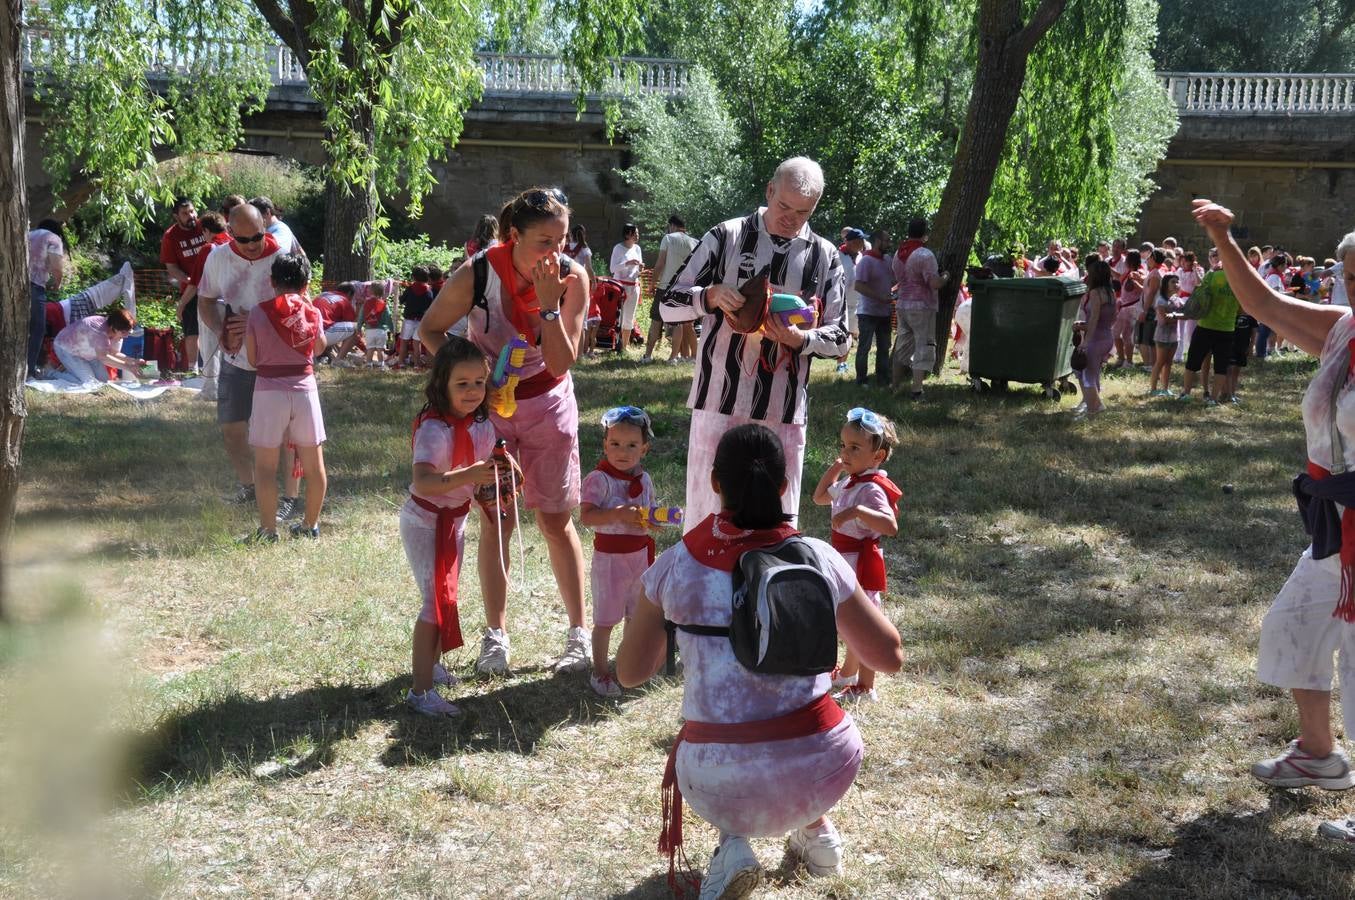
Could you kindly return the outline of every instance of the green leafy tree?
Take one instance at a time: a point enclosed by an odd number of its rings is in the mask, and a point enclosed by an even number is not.
[[[1250,0],[1212,0],[1207,4],[1186,0],[1161,0],[1157,23],[1161,34],[1153,54],[1161,71],[1237,72],[1348,72],[1355,67],[1355,0],[1272,0],[1263,4]]]

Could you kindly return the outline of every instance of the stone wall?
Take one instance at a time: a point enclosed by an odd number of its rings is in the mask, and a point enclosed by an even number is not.
[[[1355,116],[1196,116],[1182,118],[1181,125],[1153,179],[1159,186],[1142,211],[1135,239],[1159,242],[1169,234],[1196,250],[1205,250],[1203,234],[1190,215],[1191,199],[1208,198],[1229,206],[1239,216],[1234,231],[1242,246],[1271,244],[1320,259],[1331,254],[1341,235],[1355,228]]]

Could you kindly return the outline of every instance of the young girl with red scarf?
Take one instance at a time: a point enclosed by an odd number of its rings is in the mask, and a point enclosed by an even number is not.
[[[609,410],[600,420],[604,428],[604,457],[595,469],[583,478],[581,489],[580,523],[595,530],[591,574],[593,605],[592,651],[593,669],[589,683],[597,694],[609,698],[622,693],[608,667],[611,630],[623,620],[630,621],[641,592],[640,577],[654,560],[655,542],[646,525],[649,508],[654,502],[653,485],[642,464],[652,441],[652,426],[648,415],[638,407],[624,406]]]
[[[886,569],[879,538],[895,536],[898,532],[897,505],[902,493],[880,467],[887,461],[897,443],[896,429],[891,421],[867,409],[857,407],[850,410],[840,433],[840,454],[821,479],[813,496],[815,504],[831,506],[832,545],[855,570],[858,583],[875,606],[879,608],[886,585]],[[851,701],[878,699],[874,686],[875,671],[861,664],[850,648],[842,665],[833,675],[833,687],[844,687],[836,699]]]
[[[853,720],[832,698],[830,674],[803,676],[756,674],[741,665],[728,637],[676,631],[684,666],[682,714],[686,721],[671,752],[664,778],[665,818],[658,849],[673,862],[682,845],[682,802],[685,797],[697,814],[720,829],[720,842],[701,886],[701,897],[745,897],[761,880],[762,867],[748,839],[789,834],[789,848],[814,876],[841,872],[842,840],[826,815],[848,791],[862,762],[863,745]],[[726,431],[717,447],[709,483],[721,501],[721,511],[705,518],[655,561],[642,577],[643,593],[617,655],[617,678],[622,686],[635,686],[653,676],[664,662],[666,642],[665,618],[680,625],[728,627],[732,619],[733,569],[744,550],[774,545],[795,534],[779,499],[787,487],[785,453],[775,434],[760,424],[743,424]],[[826,542],[805,538],[833,592],[838,633],[865,664],[878,671],[897,672],[903,663],[899,633],[863,593],[850,566]]]
[[[468,340],[452,336],[436,355],[425,391],[426,403],[414,422],[412,434],[413,474],[409,499],[400,510],[400,532],[406,555],[422,597],[422,608],[414,626],[412,642],[413,685],[405,700],[415,711],[428,716],[457,716],[460,709],[439,695],[434,685],[455,685],[456,679],[439,662],[440,655],[463,644],[457,607],[457,583],[464,547],[464,526],[476,486],[494,484],[497,478],[492,456],[496,434],[488,419],[486,404],[489,365],[483,353]]]
[[[246,321],[245,346],[248,362],[257,369],[247,440],[254,451],[256,499],[260,525],[248,542],[275,542],[278,500],[277,473],[282,444],[293,446],[307,485],[304,520],[291,526],[292,536],[319,537],[318,519],[328,487],[321,446],[326,438],[313,369],[314,356],[326,347],[321,316],[305,294],[310,275],[310,264],[302,255],[278,254],[271,265],[271,282],[278,295],[251,308]]]

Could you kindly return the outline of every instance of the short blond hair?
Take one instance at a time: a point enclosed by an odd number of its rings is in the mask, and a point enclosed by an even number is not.
[[[822,169],[818,163],[804,156],[797,156],[785,160],[779,164],[773,176],[772,181],[786,186],[802,197],[821,197],[825,183]]]

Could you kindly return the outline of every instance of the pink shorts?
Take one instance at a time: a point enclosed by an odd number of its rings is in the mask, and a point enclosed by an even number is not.
[[[624,553],[605,553],[594,550],[590,576],[593,601],[593,625],[601,627],[610,627],[630,618],[633,614],[642,591],[641,577],[649,566],[647,550]]]
[[[326,440],[318,393],[314,391],[279,391],[268,390],[254,392],[248,428],[248,443],[255,447],[279,447],[286,443],[307,447],[318,446]]]
[[[507,420],[491,412],[490,419],[500,437],[507,441],[508,449],[520,461],[524,474],[523,496],[525,507],[548,513],[564,512],[576,508],[580,501],[580,453],[578,439],[578,411],[571,378],[567,375],[563,382],[546,394],[520,401],[513,416]]]
[[[676,759],[677,782],[686,801],[697,815],[727,834],[748,837],[780,837],[827,814],[851,788],[863,758],[865,747],[849,713],[838,726],[822,734],[780,741],[751,744],[681,744]]]
[[[435,599],[433,585],[433,577],[436,549],[436,529],[427,525],[407,509],[402,508],[399,521],[401,540],[422,601],[419,620],[430,623],[436,623]],[[464,563],[464,529],[466,516],[457,521],[456,532],[458,558]]]
[[[882,592],[862,589],[869,601],[877,608],[881,607],[882,597]],[[842,553],[843,559],[850,568],[855,571],[859,557],[858,553]]]

